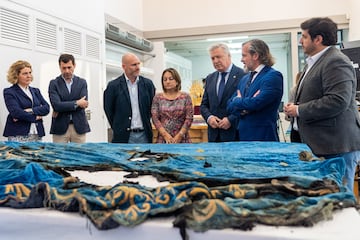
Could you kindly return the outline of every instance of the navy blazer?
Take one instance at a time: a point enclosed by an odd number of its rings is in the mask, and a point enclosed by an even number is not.
[[[75,129],[78,134],[83,134],[91,131],[90,129],[87,118],[86,119],[85,109],[80,107],[75,108],[76,101],[85,96],[88,101],[88,96],[87,85],[86,80],[74,75],[73,78],[73,82],[71,88],[71,94],[68,90],[64,79],[63,79],[61,75],[56,78],[50,81],[49,88],[49,96],[50,100],[54,113],[52,119],[51,127],[50,132],[52,134],[61,135],[65,134],[67,130],[70,123],[70,115],[72,119]]]
[[[234,93],[233,97],[229,100],[227,110],[239,117],[238,129],[240,141],[279,141],[279,138],[277,130],[278,110],[283,93],[283,78],[282,74],[271,67],[265,66],[256,77],[245,92],[245,90],[250,79],[250,72],[241,79],[237,89],[239,89],[241,93],[241,97],[237,97],[237,92]],[[258,90],[260,92],[255,98],[254,95]]]
[[[233,94],[235,92],[240,79],[245,75],[244,71],[240,68],[234,65],[233,65],[229,74],[228,80],[227,80],[221,100],[219,102],[217,95],[217,84],[219,75],[218,71],[213,72],[206,77],[205,84],[205,88],[201,104],[200,106],[201,114],[206,122],[211,114],[220,118],[228,117],[231,124],[231,127],[227,130],[215,128],[215,129],[208,125],[208,141],[211,142],[219,141],[224,142],[233,141],[237,140],[237,120],[236,116],[232,114],[228,114],[226,110],[226,105],[228,100]]]
[[[104,110],[113,132],[113,136],[112,143],[128,143],[130,135],[131,120],[132,116],[132,111],[130,97],[125,76],[123,73],[121,76],[109,82],[104,92]],[[138,88],[138,98],[141,118],[147,138],[149,143],[152,143],[153,136],[151,122],[150,123],[151,115],[151,106],[153,98],[155,94],[155,87],[153,83],[150,79],[140,76],[139,75]]]
[[[3,136],[7,137],[12,136],[27,136],[30,130],[31,123],[35,123],[39,137],[41,137],[45,135],[44,127],[42,119],[36,121],[36,116],[45,116],[49,113],[50,109],[49,105],[46,101],[41,94],[39,88],[29,87],[33,100],[30,99],[20,87],[16,83],[12,86],[4,89],[3,93],[6,106],[9,112],[4,130]],[[34,113],[30,113],[23,110],[31,107]]]

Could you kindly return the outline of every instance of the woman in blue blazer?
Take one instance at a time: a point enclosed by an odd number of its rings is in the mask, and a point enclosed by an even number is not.
[[[3,93],[6,106],[9,112],[7,118],[3,136],[8,137],[8,141],[18,141],[22,142],[35,141],[40,141],[45,134],[42,117],[47,115],[50,110],[49,104],[46,101],[41,94],[39,89],[29,86],[33,79],[31,64],[22,60],[18,60],[9,67],[7,78],[10,83],[14,85],[4,89]]]

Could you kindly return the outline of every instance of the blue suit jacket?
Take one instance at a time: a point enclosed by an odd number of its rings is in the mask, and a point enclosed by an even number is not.
[[[113,132],[113,136],[112,143],[128,143],[130,132],[132,113],[131,102],[125,76],[123,73],[120,77],[110,82],[104,92],[104,110]],[[139,75],[138,90],[138,97],[140,113],[145,132],[149,143],[152,143],[152,138],[153,138],[151,122],[150,123],[151,115],[151,106],[153,98],[155,94],[155,87],[151,80],[143,77]]]
[[[236,116],[232,114],[228,114],[226,110],[226,106],[227,102],[236,90],[239,81],[245,74],[243,70],[235,65],[234,64],[231,70],[227,81],[225,87],[221,100],[219,102],[217,95],[217,84],[219,72],[214,72],[208,75],[205,81],[205,89],[200,108],[201,114],[206,122],[210,115],[214,115],[220,118],[228,117],[229,121],[231,122],[231,126],[228,130],[220,129],[216,129],[212,128],[208,125],[208,142],[214,142],[218,140],[222,142],[233,141],[237,140],[237,120]]]
[[[242,97],[236,97],[237,93],[229,100],[227,110],[231,113],[236,115],[239,119],[238,128],[240,141],[279,141],[277,129],[278,110],[283,93],[283,77],[281,73],[266,65],[255,78],[248,89],[245,94],[245,89],[250,77],[250,73],[243,77],[240,81],[238,88],[240,90]],[[259,89],[260,93],[256,97],[252,97]]]
[[[36,116],[44,116],[48,114],[50,110],[49,104],[46,101],[41,94],[38,88],[29,87],[30,91],[32,95],[33,102],[16,83],[12,86],[4,89],[3,93],[6,106],[9,112],[4,130],[3,136],[7,137],[12,136],[27,136],[29,132],[31,123],[36,123],[37,132],[40,137],[44,136],[45,134],[43,123],[43,120],[36,120]],[[28,113],[23,110],[29,108],[33,108],[33,113]]]
[[[86,80],[76,76],[73,77],[73,83],[71,87],[71,94],[68,90],[66,84],[64,80],[60,75],[57,78],[50,81],[49,88],[49,96],[51,104],[55,114],[53,114],[51,128],[49,133],[59,135],[65,134],[68,128],[70,121],[70,115],[72,119],[75,129],[78,134],[83,134],[91,131],[85,113],[85,109],[79,107],[75,108],[75,101],[85,96],[88,101],[88,96],[87,85]]]

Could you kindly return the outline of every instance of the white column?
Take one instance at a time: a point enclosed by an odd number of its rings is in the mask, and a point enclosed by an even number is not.
[[[356,0],[350,0],[349,3],[349,19],[350,17],[349,26],[349,41],[355,41],[360,40],[360,15],[359,11],[360,7],[360,1]]]

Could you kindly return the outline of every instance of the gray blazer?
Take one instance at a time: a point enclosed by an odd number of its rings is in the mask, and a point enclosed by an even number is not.
[[[296,93],[295,101],[299,106],[299,117],[297,118],[299,130],[302,139],[312,150],[318,156],[322,155],[337,154],[360,150],[360,120],[355,99],[356,91],[356,78],[354,69],[348,57],[335,47],[331,46],[316,62],[305,76]]]

